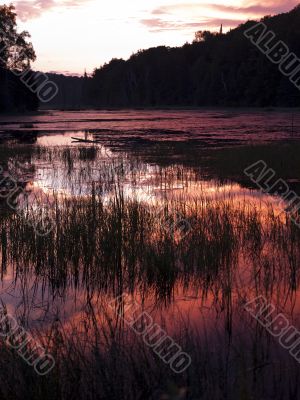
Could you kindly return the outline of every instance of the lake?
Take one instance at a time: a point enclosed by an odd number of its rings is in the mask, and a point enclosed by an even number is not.
[[[281,344],[280,330],[270,333],[271,319],[265,309],[263,316],[270,324],[263,325],[253,312],[260,305],[257,300],[265,302],[274,317],[284,315],[289,331],[300,329],[300,295],[299,291],[300,229],[291,217],[288,201],[274,190],[262,190],[244,171],[261,160],[274,171],[274,180],[283,179],[291,190],[300,196],[300,114],[289,110],[227,110],[202,110],[47,112],[37,115],[0,117],[0,153],[2,170],[0,174],[1,298],[3,306],[53,357],[56,366],[36,385],[41,391],[54,390],[53,398],[58,398],[65,389],[74,395],[84,387],[88,399],[266,399],[297,398],[299,367],[296,343],[291,355],[288,338]],[[171,338],[187,359],[175,366],[171,355],[156,350],[159,342],[153,339],[163,332]],[[38,379],[28,372],[24,373],[22,363],[14,358],[14,373],[22,380],[26,374],[33,380]],[[5,360],[12,355],[5,352]]]

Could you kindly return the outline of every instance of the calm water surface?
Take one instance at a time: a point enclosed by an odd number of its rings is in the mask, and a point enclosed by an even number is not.
[[[123,232],[119,270],[111,257],[107,257],[107,274],[102,273],[105,268],[100,254],[93,254],[91,262],[94,268],[87,276],[88,262],[79,254],[75,262],[73,256],[83,248],[95,253],[100,250],[95,244],[99,230],[95,227],[85,233],[85,243],[81,232],[71,240],[72,233],[65,232],[65,243],[54,244],[53,256],[49,253],[38,262],[31,257],[30,244],[13,232],[16,211],[7,206],[7,189],[0,204],[2,222],[1,273],[1,299],[12,314],[19,316],[29,329],[47,329],[57,318],[67,327],[76,325],[79,330],[85,319],[88,305],[99,307],[123,293],[128,293],[143,303],[143,307],[172,334],[188,325],[213,342],[233,336],[249,335],[251,322],[242,306],[257,295],[264,295],[299,328],[299,245],[297,233],[291,234],[287,227],[287,217],[278,197],[262,193],[242,174],[245,167],[265,156],[278,173],[289,181],[293,189],[297,190],[300,176],[295,152],[298,145],[300,116],[287,111],[277,112],[198,111],[58,112],[52,112],[37,116],[15,117],[0,117],[0,144],[1,164],[5,172],[14,176],[23,191],[14,198],[18,212],[26,214],[26,204],[34,204],[33,213],[44,207],[59,210],[60,216],[73,211],[79,215],[86,201],[95,197],[101,200],[101,207],[107,207],[117,198],[147,207],[152,216],[153,229],[147,238],[148,253],[137,258],[133,242],[137,237],[128,237]],[[183,233],[175,224],[161,227],[162,210],[180,208],[184,214]],[[73,247],[61,259],[56,250],[61,245]],[[164,247],[169,236],[170,247],[178,259],[174,260]],[[107,242],[107,252],[113,257],[119,250]],[[60,227],[56,226],[51,241],[57,240]],[[13,253],[4,255],[5,249],[15,249]],[[197,236],[203,226],[202,240]],[[75,138],[89,140],[88,144],[79,141]],[[97,323],[102,323],[100,310]],[[206,224],[214,219],[211,228]],[[274,345],[275,354],[281,351]],[[164,233],[163,246],[161,234],[161,228]],[[230,251],[232,237],[235,244]],[[65,272],[57,277],[57,270]],[[127,219],[135,218],[128,212]],[[21,252],[18,241],[23,241]],[[34,238],[37,247],[40,239]],[[190,250],[189,243],[196,243]]]

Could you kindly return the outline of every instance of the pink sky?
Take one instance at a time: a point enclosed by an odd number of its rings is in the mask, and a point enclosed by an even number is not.
[[[265,15],[274,14],[288,11],[298,4],[298,1],[267,0],[263,2],[255,0],[215,0],[211,3],[206,1],[138,0],[125,1],[121,0],[19,0],[14,3],[18,11],[20,28],[28,30],[32,34],[32,39],[38,58],[33,67],[45,71],[55,71],[75,73],[83,73],[85,67],[89,73],[97,66],[101,65],[114,57],[128,58],[132,53],[140,49],[161,45],[180,46],[186,42],[192,42],[195,31],[207,29],[218,30],[222,22],[225,30],[231,28],[248,19],[257,19]]]

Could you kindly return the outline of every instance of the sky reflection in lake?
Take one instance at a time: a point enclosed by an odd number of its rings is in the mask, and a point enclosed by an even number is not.
[[[34,117],[30,145],[20,135],[22,129],[12,132],[21,121],[3,124],[9,138],[0,144],[2,166],[8,170],[20,162],[17,179],[29,197],[49,202],[56,229],[46,239],[39,239],[19,216],[1,201],[1,299],[13,315],[17,315],[25,326],[32,330],[48,330],[57,319],[71,336],[76,331],[78,340],[91,331],[85,327],[95,318],[99,328],[108,327],[107,315],[117,324],[116,316],[107,310],[107,304],[117,295],[127,293],[134,297],[169,334],[176,335],[188,328],[190,334],[200,335],[207,345],[226,346],[230,337],[235,344],[242,338],[251,344],[252,337],[251,322],[243,307],[245,303],[260,294],[266,296],[279,312],[283,312],[296,327],[300,327],[299,278],[300,234],[290,223],[278,197],[261,193],[243,173],[245,167],[262,158],[296,189],[299,181],[298,141],[288,133],[286,114],[275,115],[266,113],[247,115],[252,131],[244,135],[241,117],[230,112],[193,115],[189,112],[173,113],[170,120],[163,119],[163,112],[150,119],[147,113],[117,115],[121,121],[110,121],[117,116],[110,112],[97,122],[94,114],[78,115],[78,122],[58,113],[51,123],[44,117]],[[187,220],[191,229],[180,241],[171,234],[169,220],[179,214]],[[273,120],[262,138],[256,128],[265,118]],[[164,130],[159,136],[152,129],[175,129],[172,137]],[[78,143],[74,138],[94,140],[98,143]],[[291,143],[282,146],[281,139],[289,135]],[[278,357],[278,347],[272,346],[272,357]],[[193,141],[187,140],[183,132],[191,132]],[[53,132],[69,125],[67,131]],[[16,200],[20,207],[23,200],[19,196]],[[271,137],[274,144],[264,145]],[[227,140],[221,141],[225,129]],[[79,129],[88,124],[92,129]],[[280,354],[282,361],[288,356]],[[22,174],[22,164],[27,171]]]

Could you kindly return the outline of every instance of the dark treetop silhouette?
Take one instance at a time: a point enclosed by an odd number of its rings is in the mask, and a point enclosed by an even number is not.
[[[97,107],[101,108],[112,107],[150,107],[173,106],[256,106],[260,107],[277,106],[297,106],[300,102],[300,92],[278,70],[277,66],[273,64],[244,36],[244,32],[257,22],[249,21],[224,35],[222,30],[217,33],[202,30],[196,33],[194,43],[175,48],[162,46],[139,51],[127,60],[115,59],[95,70],[91,78],[81,78],[65,77],[61,75],[50,77],[60,86],[60,94],[52,101],[51,106],[63,108]],[[300,5],[290,12],[272,17],[267,16],[262,19],[269,29],[273,30],[279,40],[283,40],[296,55],[300,56]]]
[[[24,31],[20,33],[17,32],[16,14],[13,5],[8,6],[4,5],[0,7],[0,96],[0,111],[29,110],[37,109],[38,105],[38,101],[36,97],[20,80],[17,75],[21,72],[30,68],[30,62],[35,60],[36,56],[32,44],[26,41],[30,36],[28,32]]]
[[[278,67],[271,62],[244,36],[244,32],[257,22],[249,21],[224,35],[222,29],[217,33],[206,31],[196,32],[194,43],[174,48],[162,46],[139,51],[127,60],[115,59],[94,70],[92,77],[73,77],[55,74],[48,74],[49,78],[59,86],[59,93],[53,100],[43,106],[47,108],[77,109],[82,108],[112,108],[181,106],[256,106],[260,107],[277,106],[296,106],[300,104],[300,92],[278,71]],[[9,110],[13,108],[22,108],[33,109],[37,107],[37,100],[19,81],[8,72],[8,68],[22,68],[35,58],[32,46],[25,41],[29,33],[17,34],[14,7],[1,6],[0,11],[1,28],[6,25],[12,34],[11,48],[17,43],[25,57],[16,65],[3,65],[0,74],[1,93],[0,102],[0,110]],[[272,17],[268,16],[262,19],[269,29],[275,32],[278,39],[284,41],[291,51],[300,57],[300,5],[289,12]],[[4,40],[0,38],[0,44]]]

